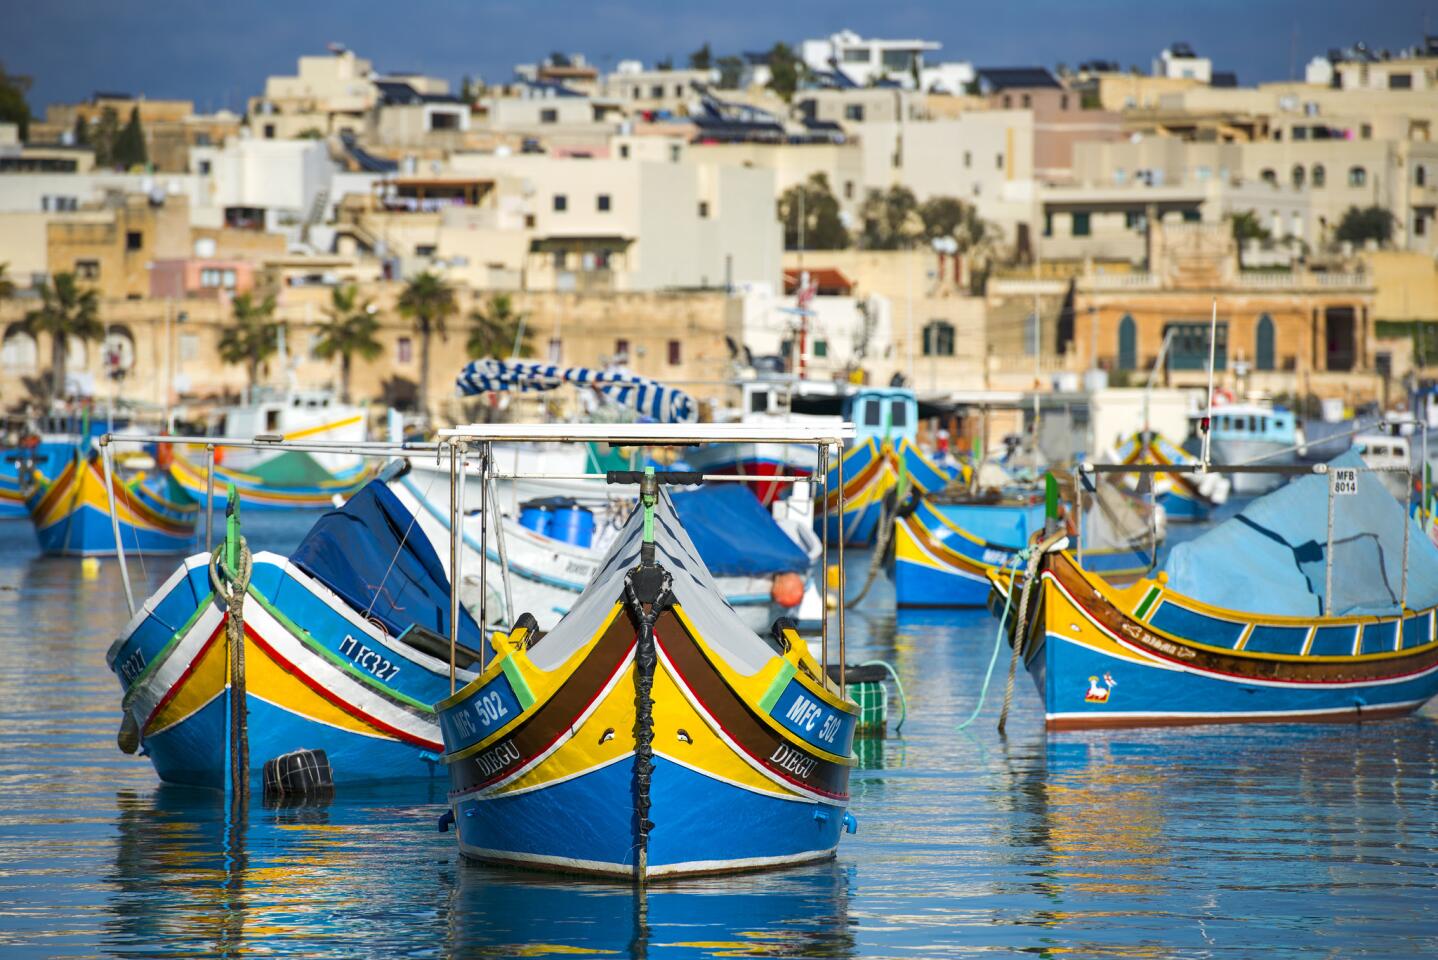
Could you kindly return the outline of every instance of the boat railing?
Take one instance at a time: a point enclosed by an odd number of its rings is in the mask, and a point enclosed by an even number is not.
[[[487,543],[487,526],[494,522],[501,565],[506,565],[502,524],[489,513],[498,506],[491,487],[499,475],[494,472],[493,444],[599,442],[628,447],[685,447],[715,443],[784,443],[816,446],[818,462],[814,475],[782,474],[765,477],[767,482],[816,484],[822,506],[823,555],[828,561],[828,477],[831,453],[837,459],[837,512],[842,518],[844,509],[843,449],[856,436],[853,423],[838,423],[616,424],[476,424],[439,430],[438,443],[450,449],[450,549],[451,583],[460,584],[463,555],[459,530],[464,507],[470,452],[477,454],[480,498],[480,543]],[[562,475],[516,472],[504,475],[510,479],[567,478],[633,483],[644,478],[638,471],[617,471],[601,474]],[[821,577],[824,612],[821,619],[821,676],[828,676],[830,641],[829,616],[829,576]],[[844,608],[837,604],[837,644],[840,692],[844,689],[846,652]],[[744,478],[686,472],[674,474],[675,482],[690,483],[712,479],[728,482]],[[459,616],[458,588],[451,591],[451,650],[456,647]],[[838,538],[838,596],[844,596],[844,546],[842,537]],[[481,586],[487,582],[488,549],[479,550]],[[487,589],[480,588],[480,622],[486,622]],[[453,655],[451,659],[451,688],[455,685]],[[481,650],[480,672],[485,669],[485,650]]]

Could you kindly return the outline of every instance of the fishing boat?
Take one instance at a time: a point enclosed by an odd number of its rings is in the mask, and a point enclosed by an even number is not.
[[[214,480],[211,486],[208,466],[194,461],[186,452],[173,452],[168,471],[176,485],[201,504],[206,503],[213,489],[216,505],[223,505],[229,488],[233,487],[246,511],[262,510],[327,509],[333,506],[335,496],[346,498],[361,489],[375,474],[374,467],[359,462],[332,475],[309,452],[288,450],[273,456],[244,471],[218,464],[214,468]]]
[[[112,471],[109,488],[97,455],[72,446],[69,462],[54,479],[47,479],[37,471],[31,479],[26,495],[26,506],[42,550],[50,554],[85,556],[116,554],[116,527],[125,548],[140,553],[183,553],[193,546],[199,505],[181,496],[171,497],[165,483],[141,474],[125,480]],[[110,513],[112,490],[115,514]]]
[[[982,502],[946,502],[925,498],[909,514],[894,520],[894,580],[898,607],[984,607],[989,600],[991,575],[1018,564],[1018,554],[1044,526],[1045,504],[1033,497]],[[1117,581],[1130,580],[1152,570],[1162,535],[1142,518],[1135,505],[1110,483],[1098,486],[1082,525],[1086,544],[1082,554],[1083,567]]]
[[[509,623],[521,609],[533,615],[540,629],[551,629],[572,606],[600,568],[607,549],[635,505],[631,498],[622,499],[622,509],[596,512],[584,503],[566,498],[543,498],[522,503],[515,516],[501,515],[497,529],[491,523],[487,553],[488,596],[502,600],[507,591],[514,609],[500,620]],[[724,598],[751,628],[764,628],[779,616],[795,617],[806,594],[815,592],[809,580],[812,558],[782,530],[750,493],[735,483],[675,493],[673,498]],[[440,501],[447,492],[435,490],[434,475],[400,468],[392,472],[389,484],[396,497],[417,517],[417,526],[443,556],[447,552],[450,534],[447,504]],[[470,514],[464,523],[462,544],[468,572],[460,595],[473,611],[479,592],[480,517]],[[471,510],[480,498],[467,495],[466,504]],[[590,480],[589,489],[607,487]],[[503,558],[498,540],[502,529]]]
[[[1302,431],[1297,427],[1293,412],[1283,408],[1252,404],[1230,403],[1214,407],[1210,425],[1211,463],[1217,466],[1238,465],[1255,462],[1278,466],[1293,464],[1303,443]],[[1275,473],[1237,473],[1232,476],[1232,492],[1239,496],[1254,496],[1268,492],[1283,482],[1283,475]],[[1198,452],[1199,442],[1196,435],[1185,445],[1194,453]],[[1205,410],[1191,414],[1195,419],[1207,415]]]
[[[438,557],[424,537],[408,535],[414,518],[377,480],[318,520],[289,558],[264,551],[250,556],[241,543],[234,497],[230,502],[225,541],[214,557],[201,552],[189,558],[136,612],[106,657],[121,684],[129,745],[143,749],[164,781],[213,788],[231,787],[229,747],[243,737],[255,767],[297,751],[324,752],[334,785],[442,776],[440,736],[432,704],[450,691],[449,585]],[[461,612],[455,675],[466,681],[483,640],[473,620]],[[230,636],[228,592],[243,590],[241,642]],[[233,709],[243,696],[244,712]]]
[[[1438,636],[1434,629],[1438,599],[1438,553],[1379,481],[1351,451],[1329,464],[1325,472],[1304,476],[1247,506],[1242,513],[1192,541],[1174,547],[1163,571],[1123,588],[1081,568],[1072,553],[1059,549],[1040,556],[1025,621],[1017,621],[1024,587],[1013,574],[993,573],[993,608],[1006,607],[1011,635],[1039,689],[1049,729],[1230,722],[1351,721],[1406,714],[1438,693]],[[1349,484],[1330,502],[1330,484]],[[1326,534],[1329,504],[1333,502],[1332,537]]]
[[[1213,509],[1226,501],[1231,489],[1231,482],[1223,474],[1214,472],[1197,473],[1192,470],[1199,461],[1155,432],[1136,432],[1121,444],[1115,455],[1115,462],[1125,464],[1166,465],[1191,468],[1186,472],[1152,474],[1154,493],[1167,519],[1182,522],[1205,522]]]
[[[633,512],[581,597],[553,629],[542,634],[524,621],[493,640],[493,653],[474,680],[437,705],[451,782],[451,810],[444,823],[455,825],[461,852],[472,859],[556,870],[639,879],[741,870],[829,858],[852,819],[847,811],[851,748],[859,707],[844,697],[804,638],[782,621],[764,638],[745,627],[724,602],[659,476],[649,470],[640,483],[641,507]],[[793,439],[691,429],[674,440],[743,442]],[[441,437],[504,438],[503,428],[474,426],[441,432]],[[663,427],[647,430],[649,443],[665,443]]]
[[[366,411],[363,407],[343,402],[328,390],[256,388],[252,391],[246,403],[226,408],[221,412],[218,436],[247,439],[265,437],[293,441],[306,440],[340,444],[362,443],[367,439]],[[233,469],[253,474],[264,462],[287,453],[282,447],[248,444],[226,447],[226,465]],[[351,471],[362,461],[356,454],[337,451],[310,452],[312,457],[331,477]]]

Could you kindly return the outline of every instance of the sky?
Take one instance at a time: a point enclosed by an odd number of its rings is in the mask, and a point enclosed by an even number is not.
[[[31,109],[42,116],[45,103],[79,101],[99,90],[194,100],[198,110],[243,109],[247,97],[261,93],[266,75],[293,74],[299,55],[323,53],[328,42],[343,43],[385,71],[416,70],[457,81],[465,73],[497,83],[510,78],[514,63],[533,62],[553,51],[582,52],[603,70],[628,57],[651,63],[669,55],[679,64],[706,40],[717,54],[769,48],[777,39],[792,43],[849,28],[865,36],[930,39],[943,43],[940,59],[967,60],[979,66],[1045,65],[1100,59],[1147,67],[1159,49],[1181,39],[1247,84],[1286,79],[1315,55],[1362,40],[1374,48],[1410,47],[1427,30],[1438,33],[1438,0],[925,0],[709,0],[550,0],[546,2],[429,0],[0,0],[11,12],[0,15],[0,60],[8,72],[32,76]]]

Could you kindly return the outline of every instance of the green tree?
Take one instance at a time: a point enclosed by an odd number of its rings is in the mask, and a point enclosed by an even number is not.
[[[0,262],[0,300],[7,299],[13,296],[15,292],[15,285],[9,274],[9,262]]]
[[[1349,208],[1344,214],[1336,230],[1335,237],[1341,242],[1350,242],[1356,244],[1363,244],[1370,240],[1376,241],[1380,246],[1387,245],[1391,239],[1395,224],[1395,219],[1392,213],[1385,209],[1376,205],[1361,209],[1355,206]]]
[[[113,107],[107,106],[102,109],[101,114],[93,129],[90,141],[94,145],[96,166],[111,167],[116,163],[114,151],[119,134],[119,116]]]
[[[734,55],[728,55],[717,59],[716,64],[720,73],[718,83],[719,89],[736,89],[739,85],[744,67],[744,62],[741,57]]]
[[[67,342],[72,337],[87,341],[103,338],[104,331],[98,315],[98,294],[93,288],[79,284],[71,272],[56,273],[40,290],[41,305],[25,314],[22,323],[30,335],[48,334],[51,339],[51,397],[58,401],[63,395],[65,378]]]
[[[919,214],[923,223],[925,239],[932,239],[955,236],[965,217],[966,205],[956,198],[949,196],[934,196],[923,202],[919,208]]]
[[[223,363],[245,366],[250,388],[258,385],[262,366],[277,353],[280,324],[273,318],[277,300],[271,295],[257,302],[252,294],[246,293],[235,297],[232,304],[232,322],[223,329],[216,349]]]
[[[0,64],[0,123],[12,123],[17,125],[19,138],[23,142],[28,140],[29,123],[32,117],[26,98],[30,83],[28,77],[7,74],[3,64]]]
[[[1263,226],[1259,217],[1252,209],[1245,211],[1236,211],[1229,214],[1230,223],[1233,239],[1241,246],[1248,240],[1268,241],[1271,237],[1270,231]]]
[[[341,396],[346,403],[351,401],[351,374],[353,357],[357,355],[366,360],[375,360],[383,350],[375,335],[379,329],[378,310],[371,301],[360,302],[357,286],[351,284],[332,288],[331,303],[325,310],[328,319],[321,332],[321,337],[314,349],[315,356],[327,360],[339,355],[341,362]]]
[[[826,250],[845,249],[850,246],[850,237],[841,217],[838,202],[831,190],[825,173],[815,173],[804,184],[791,186],[781,196],[778,203],[778,215],[784,226],[784,241],[786,249]],[[801,210],[803,226],[801,239],[800,223]]]
[[[317,127],[312,126],[304,129],[295,135],[297,139],[301,139],[320,140],[324,139],[324,133]]]
[[[133,107],[128,122],[115,139],[112,156],[113,162],[118,166],[128,169],[147,164],[147,154],[143,131],[137,107]]]
[[[458,308],[454,289],[440,276],[427,271],[415,276],[408,281],[398,300],[399,313],[412,320],[416,331],[420,336],[420,378],[418,396],[421,412],[425,417],[429,416],[429,381],[432,336],[445,336],[446,321],[455,315]]]
[[[801,74],[801,63],[790,46],[778,41],[770,51],[768,56],[771,75],[768,87],[784,100],[789,101],[798,87]]]
[[[89,145],[89,126],[82,115],[77,114],[73,128],[73,141],[76,146]]]
[[[474,358],[506,355],[522,357],[532,355],[530,340],[532,333],[526,325],[526,315],[514,310],[510,294],[500,293],[492,296],[484,307],[472,310],[469,315],[470,327],[466,347],[469,357]]]
[[[870,190],[860,209],[860,217],[863,223],[862,234],[863,246],[868,249],[893,250],[907,247],[924,233],[924,226],[918,211],[918,203],[912,191],[903,186],[895,185],[886,191]]]
[[[663,72],[668,72],[674,70],[672,57],[668,56],[656,62],[656,70]]]
[[[700,48],[689,55],[688,61],[690,69],[703,70],[709,70],[713,65],[713,58],[710,44],[706,41]]]

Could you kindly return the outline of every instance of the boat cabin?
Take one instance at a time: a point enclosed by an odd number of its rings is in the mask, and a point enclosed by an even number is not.
[[[1294,445],[1297,441],[1296,423],[1294,413],[1285,409],[1243,404],[1216,407],[1213,412],[1211,430],[1214,440],[1248,440],[1269,441],[1285,445]]]
[[[846,397],[843,412],[844,419],[853,422],[856,428],[856,444],[871,438],[880,443],[887,439],[896,446],[901,439],[915,440],[917,435],[918,406],[914,391],[903,388],[869,388],[865,387]]]

